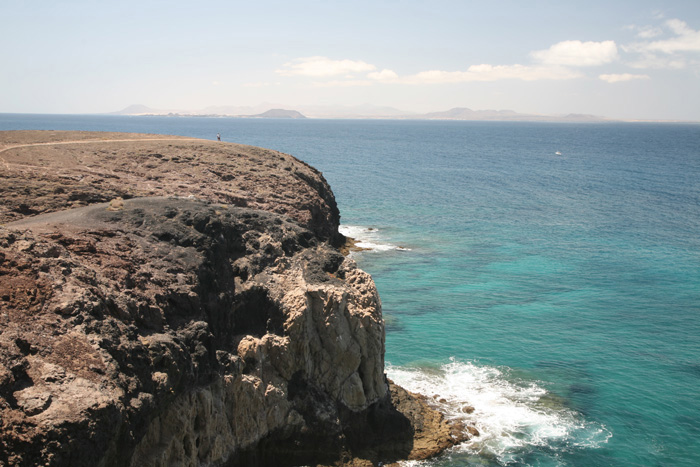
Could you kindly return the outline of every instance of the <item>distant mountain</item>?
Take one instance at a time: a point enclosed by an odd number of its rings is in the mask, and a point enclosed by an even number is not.
[[[156,114],[161,113],[161,111],[155,110],[148,107],[144,105],[139,104],[135,104],[127,107],[119,111],[111,112],[109,113],[115,115],[135,115],[152,114]]]
[[[353,106],[295,106],[300,110],[287,110],[270,103],[265,103],[255,106],[210,106],[200,110],[156,110],[140,104],[132,105],[111,114],[120,115],[198,116],[221,117],[270,118],[296,119],[303,118],[352,119],[417,119],[440,120],[493,121],[531,121],[554,122],[600,122],[610,120],[603,117],[585,114],[549,115],[519,113],[512,110],[474,110],[464,107],[456,107],[445,111],[420,114],[412,113],[389,107],[382,107],[365,104]]]
[[[307,118],[299,112],[294,110],[286,110],[279,108],[271,108],[269,105],[263,104],[256,106],[210,106],[200,110],[165,110],[155,109],[139,104],[129,106],[122,110],[109,113],[115,115],[146,115],[169,116],[218,116],[241,117],[270,118]]]
[[[306,117],[302,114],[296,110],[276,109],[271,109],[260,114],[252,115],[247,115],[243,117],[258,118],[277,118],[300,119],[305,119]]]
[[[584,122],[591,121],[605,121],[612,120],[607,118],[586,114],[576,114],[572,113],[567,115],[559,117],[559,120],[564,121],[576,122],[577,121]]]
[[[371,104],[361,104],[350,106],[310,105],[305,105],[294,106],[310,118],[323,118],[332,119],[336,118],[343,119],[354,119],[371,118],[384,119],[403,118],[414,114],[415,113],[400,110],[392,107],[382,106],[375,106]]]
[[[570,114],[563,116],[542,115],[534,114],[523,114],[515,112],[511,110],[474,110],[467,108],[462,108],[458,107],[442,112],[434,112],[413,116],[410,118],[433,119],[466,120],[481,121],[544,121],[553,122],[557,121],[568,122],[583,122],[604,121],[604,118],[585,114]]]
[[[523,116],[526,114],[519,114],[510,110],[481,110],[477,111],[467,108],[458,107],[445,111],[428,113],[423,115],[424,118],[433,119],[447,119],[470,120],[498,119],[509,118],[513,118],[519,116]]]
[[[209,106],[199,111],[189,112],[195,114],[210,115],[236,116],[258,114],[263,112],[271,108],[270,106],[243,106],[222,105],[218,106]]]

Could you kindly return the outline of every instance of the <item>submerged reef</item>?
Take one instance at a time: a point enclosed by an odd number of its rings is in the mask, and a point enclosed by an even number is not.
[[[384,327],[379,296],[371,277],[337,249],[345,239],[337,232],[340,217],[332,191],[320,172],[287,154],[247,146],[170,136],[87,132],[0,132],[0,465],[131,466],[380,465],[400,460],[429,458],[468,438],[468,429],[448,422],[421,397],[407,392],[387,380],[384,371]]]

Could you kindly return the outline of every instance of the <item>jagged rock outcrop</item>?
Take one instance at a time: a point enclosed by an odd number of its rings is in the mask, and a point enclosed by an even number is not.
[[[119,183],[74,176],[92,156],[80,155],[81,163],[62,167],[43,152],[53,145],[22,147],[0,153],[6,164],[0,171],[5,219],[22,217],[11,200],[23,199],[30,211],[53,211],[4,224],[0,231],[0,465],[104,466],[229,465],[369,465],[401,459],[429,457],[464,439],[465,431],[449,424],[420,398],[388,384],[384,374],[384,331],[379,298],[372,278],[330,244],[337,238],[337,211],[332,193],[319,173],[288,156],[289,167],[272,168],[268,158],[279,161],[279,153],[250,148],[268,167],[259,191],[251,184],[242,204],[268,208],[269,212],[219,202],[240,187],[200,187],[196,197],[136,197],[95,204],[101,186],[111,195],[140,194],[145,180],[161,175],[159,161],[175,157],[165,149],[139,161],[156,166],[137,176],[138,166],[118,171]],[[91,173],[106,174],[148,145],[164,144],[119,134],[122,157],[90,168]],[[229,165],[200,148],[198,167],[187,186],[194,187],[211,164],[238,177],[247,170],[242,162]],[[292,201],[297,180],[308,178],[297,205]],[[73,192],[91,193],[77,203],[90,205],[71,209]],[[160,194],[180,189],[173,174]],[[97,147],[116,153],[108,143],[89,142],[80,148]],[[66,143],[54,157],[66,161],[71,153]],[[39,207],[34,197],[37,192],[51,208]],[[9,186],[25,188],[8,200]],[[279,197],[265,199],[274,188]],[[22,158],[15,151],[31,151]]]
[[[338,434],[338,404],[358,412],[382,398],[387,390],[383,377],[383,328],[377,295],[371,279],[335,250],[318,242],[309,232],[274,215],[242,208],[215,206],[192,200],[142,198],[125,201],[121,209],[110,212],[108,203],[44,216],[5,228],[0,241],[3,248],[2,328],[4,395],[10,404],[3,417],[4,433],[20,432],[13,420],[33,430],[9,441],[13,444],[43,445],[48,449],[21,453],[23,463],[40,465],[50,460],[72,465],[98,465],[103,453],[113,450],[106,465],[169,465],[174,459],[186,465],[220,463],[275,431],[301,432],[307,424],[324,424]],[[311,390],[323,396],[326,412],[305,413],[294,405],[294,397],[305,397]],[[51,439],[60,440],[61,453],[54,452]],[[80,427],[88,421],[95,429]]]

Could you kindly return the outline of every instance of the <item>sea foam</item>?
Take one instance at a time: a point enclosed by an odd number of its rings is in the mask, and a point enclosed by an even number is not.
[[[340,225],[339,228],[340,233],[355,240],[355,246],[363,250],[380,252],[393,250],[404,251],[410,251],[410,249],[405,247],[395,245],[387,241],[379,229],[372,227],[349,225]]]
[[[431,397],[448,418],[460,420],[477,428],[481,434],[455,450],[454,455],[460,453],[497,458],[500,464],[518,463],[522,461],[520,456],[535,449],[542,449],[554,454],[574,447],[583,448],[596,448],[607,442],[612,435],[604,426],[587,421],[578,413],[566,407],[555,397],[536,382],[513,377],[509,369],[486,366],[451,359],[449,363],[436,368],[399,367],[388,365],[387,372],[389,377],[408,390]],[[468,406],[475,410],[469,414],[470,409],[464,410]]]

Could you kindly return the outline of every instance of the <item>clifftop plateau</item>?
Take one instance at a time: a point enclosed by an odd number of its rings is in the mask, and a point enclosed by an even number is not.
[[[325,180],[317,170],[287,154],[249,146],[173,136],[91,132],[11,131],[0,133],[0,156],[4,164],[0,189],[0,224],[38,214],[112,200],[117,197],[128,198],[151,196],[190,197],[217,203],[263,210],[285,215],[312,231],[321,239],[336,244],[344,241],[337,231],[340,217],[333,193]]]
[[[468,438],[469,428],[448,422],[421,398],[389,383],[384,373],[384,328],[380,301],[372,278],[336,249],[344,240],[338,232],[339,214],[332,191],[321,173],[291,156],[260,148],[171,136],[80,132],[0,132],[0,466],[142,466],[369,465],[430,457]]]

